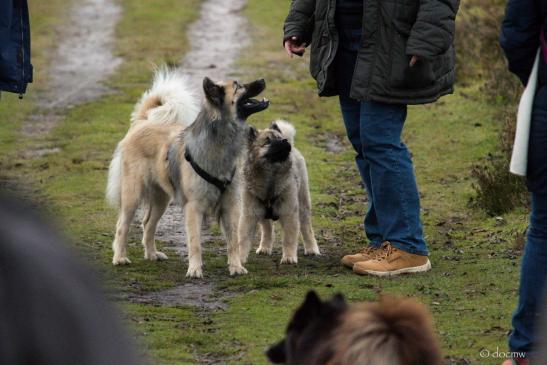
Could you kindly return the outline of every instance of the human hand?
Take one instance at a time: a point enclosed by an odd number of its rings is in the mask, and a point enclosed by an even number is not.
[[[412,56],[409,64],[410,67],[413,67],[418,61],[419,60],[417,56]]]
[[[301,42],[298,37],[294,36],[285,41],[284,44],[285,49],[287,53],[291,58],[295,54],[301,56],[305,53],[306,43]]]

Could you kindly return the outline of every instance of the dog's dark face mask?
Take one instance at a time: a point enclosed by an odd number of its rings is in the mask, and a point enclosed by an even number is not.
[[[275,364],[297,365],[304,364],[321,364],[326,363],[331,355],[329,352],[318,353],[317,350],[322,342],[330,338],[333,331],[339,323],[339,318],[347,309],[347,305],[343,296],[339,294],[334,296],[328,301],[322,302],[314,291],[310,291],[307,295],[303,304],[297,309],[290,322],[286,331],[286,337],[281,341],[267,350],[266,355],[271,362]]]
[[[282,139],[278,140],[275,140],[270,143],[267,153],[263,156],[272,163],[279,162],[283,162],[287,160],[291,151],[291,146],[287,139]]]
[[[250,149],[257,158],[264,160],[269,163],[281,163],[286,161],[289,157],[292,147],[288,140],[284,137],[278,129],[273,129],[273,128],[257,131],[252,127],[249,134]]]

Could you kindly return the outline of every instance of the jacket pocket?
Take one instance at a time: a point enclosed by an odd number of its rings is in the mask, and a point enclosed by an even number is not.
[[[411,28],[411,26],[405,23],[397,21],[393,21],[394,30],[393,31],[393,41],[391,51],[391,66],[389,82],[391,87],[397,89],[421,89],[429,87],[434,84],[436,78],[431,61],[426,59],[419,59],[414,66],[410,67],[411,56],[406,54],[406,47]]]

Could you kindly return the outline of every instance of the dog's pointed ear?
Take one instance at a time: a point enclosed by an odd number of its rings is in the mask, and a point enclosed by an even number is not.
[[[286,347],[285,345],[286,341],[284,338],[283,340],[276,344],[272,346],[266,351],[266,355],[270,361],[271,362],[275,364],[282,364],[286,362]]]
[[[346,311],[348,307],[348,305],[343,295],[339,293],[332,297],[329,301],[324,303],[322,310],[321,316],[324,318],[333,318]]]
[[[281,130],[275,121],[273,121],[270,126],[270,129],[275,130],[281,133],[283,132]]]
[[[320,315],[323,304],[315,291],[309,291],[304,301],[300,307],[296,311],[289,325],[288,330],[302,331],[304,329]]]
[[[258,134],[258,132],[255,127],[250,126],[248,136],[248,141],[249,143],[253,143],[257,138]]]
[[[225,95],[225,91],[223,87],[216,84],[210,79],[206,76],[203,81],[203,85],[204,93],[208,101],[213,105],[219,108],[223,106]]]
[[[344,296],[340,293],[338,293],[332,297],[330,301],[330,304],[334,307],[338,309],[346,309],[347,307],[348,306]]]

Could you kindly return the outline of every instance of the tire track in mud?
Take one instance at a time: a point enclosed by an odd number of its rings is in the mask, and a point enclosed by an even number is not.
[[[202,79],[207,76],[216,81],[227,79],[234,71],[234,64],[243,49],[250,44],[250,38],[248,33],[249,25],[242,12],[246,4],[246,0],[206,0],[201,6],[200,15],[197,21],[189,26],[187,36],[190,42],[190,48],[180,63],[184,73],[188,75],[193,88],[202,91]],[[223,309],[227,305],[221,300],[227,296],[226,292],[220,295],[213,284],[203,281],[193,281],[163,291],[128,295],[130,300],[141,303],[151,303],[169,306],[192,306],[208,309]],[[156,240],[163,243],[163,248],[183,257],[183,265],[187,265],[186,255],[187,251],[182,209],[175,204],[171,204],[158,224]],[[202,243],[212,239],[223,239],[218,236],[211,235],[210,231],[206,227],[202,232]],[[138,231],[142,233],[139,220],[134,222],[133,227],[139,227]],[[144,211],[141,207],[137,216],[141,218]],[[224,250],[217,250],[220,254],[225,255]],[[208,251],[206,245],[203,250]]]
[[[22,152],[23,158],[30,159],[61,151],[58,147],[38,140],[45,136],[61,121],[66,110],[75,106],[95,100],[111,91],[104,83],[114,72],[121,63],[121,59],[114,56],[115,27],[121,15],[122,9],[114,0],[81,0],[74,3],[71,8],[67,22],[60,27],[59,43],[54,55],[51,60],[48,72],[49,78],[44,89],[38,92],[36,96],[37,110],[22,127],[23,136],[35,142],[26,150]]]

